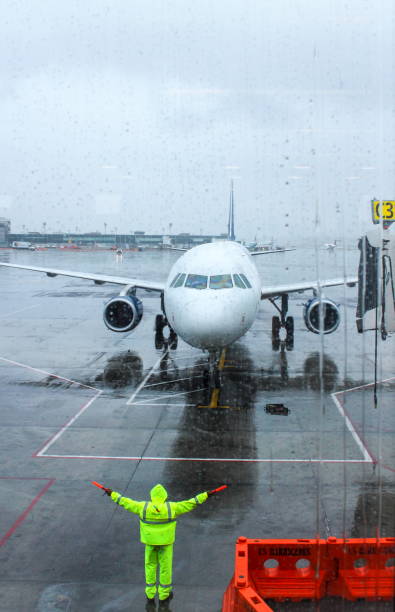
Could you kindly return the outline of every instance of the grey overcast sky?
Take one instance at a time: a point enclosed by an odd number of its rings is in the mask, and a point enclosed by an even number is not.
[[[0,214],[10,217],[13,230],[42,231],[44,221],[48,230],[83,231],[132,231],[171,232],[225,232],[230,179],[234,176],[237,232],[239,238],[265,240],[273,237],[292,243],[313,236],[318,222],[318,235],[326,239],[358,236],[370,227],[370,198],[395,199],[394,38],[395,4],[393,0],[163,0],[3,0],[0,30],[0,78],[1,158]]]

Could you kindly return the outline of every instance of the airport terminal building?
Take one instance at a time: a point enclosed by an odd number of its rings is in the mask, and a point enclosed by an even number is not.
[[[4,247],[8,246],[9,242],[10,222],[7,218],[0,217],[0,247]]]
[[[39,246],[72,246],[89,248],[108,249],[114,248],[133,249],[156,248],[168,248],[173,247],[184,248],[188,248],[217,239],[226,238],[225,233],[217,236],[211,235],[197,235],[186,233],[182,233],[174,235],[154,234],[148,234],[142,231],[138,231],[128,234],[104,234],[97,232],[83,233],[79,234],[75,233],[43,233],[39,232],[17,233],[9,233],[9,224],[8,231],[4,233],[4,246],[11,245],[14,241],[29,242],[33,245]],[[1,238],[2,238],[1,219],[0,220],[0,245],[2,245]]]

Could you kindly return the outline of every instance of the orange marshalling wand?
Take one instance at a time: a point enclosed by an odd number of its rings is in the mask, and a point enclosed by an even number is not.
[[[99,483],[95,481],[91,481],[91,485],[92,484],[97,487],[101,489],[106,490],[106,487],[105,487]]]
[[[223,485],[209,492],[212,494],[219,492],[229,487],[227,486],[229,485]]]

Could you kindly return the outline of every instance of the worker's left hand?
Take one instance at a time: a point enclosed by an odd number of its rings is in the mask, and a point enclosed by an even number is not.
[[[110,496],[111,496],[111,495],[113,491],[111,488],[105,488],[104,490],[107,495]]]

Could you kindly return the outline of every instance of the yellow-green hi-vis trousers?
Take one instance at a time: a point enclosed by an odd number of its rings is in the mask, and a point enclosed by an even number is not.
[[[145,549],[145,567],[146,587],[145,591],[148,598],[154,598],[156,593],[157,567],[159,564],[159,584],[158,589],[159,599],[163,600],[169,597],[172,587],[172,570],[173,544],[165,545],[150,545],[146,544]]]

